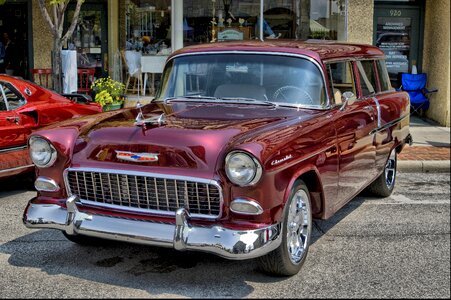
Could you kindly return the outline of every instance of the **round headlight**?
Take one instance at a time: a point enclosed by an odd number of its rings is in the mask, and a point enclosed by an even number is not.
[[[33,162],[37,167],[44,168],[52,166],[56,160],[57,156],[56,148],[46,140],[40,137],[34,136],[30,138],[29,147],[30,155]]]
[[[228,177],[231,182],[240,186],[246,186],[255,184],[260,179],[262,172],[262,168],[260,164],[257,159],[249,154],[242,152],[232,152],[227,155],[225,163],[225,167],[226,173]]]

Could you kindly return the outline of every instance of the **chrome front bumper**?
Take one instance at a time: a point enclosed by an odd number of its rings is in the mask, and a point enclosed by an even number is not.
[[[94,237],[155,246],[172,247],[178,250],[192,250],[208,252],[230,259],[238,260],[256,258],[274,250],[281,244],[281,226],[278,224],[254,230],[233,230],[217,226],[206,227],[189,225],[189,213],[183,208],[178,209],[176,213],[176,224],[161,223],[146,221],[127,219],[101,215],[87,214],[79,211],[77,207],[77,197],[71,195],[66,202],[67,210],[59,205],[47,204],[34,204],[31,200],[25,212],[23,222],[27,228],[50,228],[64,231],[70,235],[84,235]]]

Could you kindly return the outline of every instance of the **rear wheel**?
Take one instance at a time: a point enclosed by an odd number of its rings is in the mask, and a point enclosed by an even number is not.
[[[277,249],[260,258],[259,259],[259,266],[263,271],[274,275],[285,276],[289,276],[297,274],[301,268],[306,258],[309,246],[311,236],[312,224],[311,208],[309,192],[307,187],[303,181],[298,181],[295,185],[286,206],[282,228],[282,243]]]
[[[377,196],[386,197],[390,196],[394,188],[396,179],[397,167],[397,158],[396,149],[393,149],[386,163],[384,170],[380,176],[368,187],[368,191]]]

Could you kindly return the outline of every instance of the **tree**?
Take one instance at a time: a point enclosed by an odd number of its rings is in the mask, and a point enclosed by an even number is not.
[[[53,87],[55,91],[61,93],[63,89],[62,86],[62,62],[61,53],[62,47],[72,35],[77,24],[81,6],[84,0],[77,0],[75,11],[72,19],[71,24],[65,34],[63,34],[65,15],[68,4],[72,0],[38,0],[39,5],[41,12],[51,31],[53,38],[52,65],[52,75]],[[52,12],[52,17],[48,14],[50,9]]]
[[[310,12],[311,0],[302,0],[300,1],[299,10],[297,14],[298,16],[298,26],[296,30],[296,38],[304,40],[309,38],[310,34]]]

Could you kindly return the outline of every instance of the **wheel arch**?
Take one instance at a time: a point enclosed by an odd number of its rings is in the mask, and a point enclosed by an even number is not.
[[[314,166],[310,166],[312,167],[305,168],[294,174],[285,192],[284,199],[284,207],[287,202],[293,188],[298,181],[302,180],[306,185],[309,191],[309,195],[311,200],[311,204],[312,212],[313,217],[321,217],[324,211],[325,206],[324,197],[324,193],[322,183],[318,170]]]

